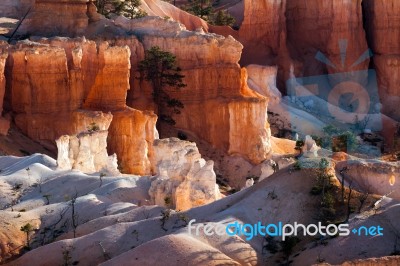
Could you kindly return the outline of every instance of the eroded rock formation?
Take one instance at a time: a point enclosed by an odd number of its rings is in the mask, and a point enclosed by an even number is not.
[[[7,46],[5,43],[0,42],[0,134],[2,135],[6,135],[8,131],[10,122],[2,117],[1,114],[3,111],[3,101],[5,92],[5,88],[6,82],[4,73],[5,69],[5,65],[7,57],[8,57]]]
[[[22,42],[10,48],[10,53],[7,63],[7,108],[14,112],[16,125],[30,137],[54,150],[54,141],[63,135],[74,135],[87,130],[92,118],[86,110],[111,112],[115,114],[110,128],[109,141],[108,148],[120,158],[130,162],[121,164],[122,170],[130,173],[151,174],[147,156],[151,153],[151,145],[143,147],[135,144],[145,142],[151,142],[157,136],[155,128],[156,116],[148,112],[142,112],[126,107],[127,92],[129,88],[131,50],[125,45],[110,46],[108,42],[97,43],[81,38],[76,39],[58,38],[53,39],[40,39],[35,42]],[[130,164],[131,159],[135,161],[135,166],[124,166]],[[100,128],[106,131],[108,127]],[[146,121],[141,124],[137,121]]]
[[[74,169],[79,170],[85,173],[104,172],[113,175],[118,175],[117,163],[117,159],[115,154],[108,156],[107,151],[107,143],[108,129],[111,123],[112,118],[112,114],[104,114],[100,112],[93,112],[89,114],[94,118],[86,130],[76,135],[65,135],[56,140],[58,151],[57,165],[60,170],[69,170]]]
[[[150,161],[154,153],[153,148],[153,141],[158,138],[158,132],[155,126],[156,125],[157,117],[153,112],[145,111],[141,111],[131,108],[125,108],[125,110],[113,112],[113,120],[109,129],[108,148],[110,154],[116,153],[118,155],[119,165],[123,172],[144,175],[155,172]]]
[[[155,154],[153,163],[157,173],[156,179],[152,183],[149,193],[152,199],[156,205],[164,206],[181,210],[185,210],[213,202],[221,197],[216,181],[216,176],[213,169],[214,161],[205,161],[201,156],[195,143],[180,140],[176,138],[154,140],[154,146]]]
[[[128,31],[142,36],[141,40],[145,49],[156,46],[175,55],[185,77],[184,81],[188,86],[180,91],[168,91],[171,96],[182,101],[185,106],[181,114],[174,116],[176,126],[189,131],[216,147],[230,154],[240,154],[255,164],[259,163],[264,160],[270,151],[269,137],[270,133],[267,120],[267,99],[259,94],[252,92],[247,86],[247,75],[245,70],[241,70],[238,64],[243,46],[231,37],[225,38],[217,35],[186,31],[184,27],[176,22],[153,17],[148,17],[138,20],[128,20],[121,17],[116,20],[116,24]],[[147,102],[151,103],[151,86],[133,86],[128,94],[129,102],[134,108],[143,108],[143,97],[147,97]],[[242,141],[245,135],[248,141]]]
[[[392,0],[380,2],[368,0],[364,0],[363,2],[368,41],[374,55],[372,59],[377,73],[383,112],[394,118],[398,121],[400,120],[400,112],[398,106],[400,99],[400,92],[398,84],[400,84],[400,21],[398,17],[400,10],[400,1]]]

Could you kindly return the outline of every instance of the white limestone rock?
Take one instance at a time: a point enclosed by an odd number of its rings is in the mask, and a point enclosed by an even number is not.
[[[85,173],[104,172],[113,175],[118,175],[119,173],[116,161],[116,155],[108,156],[107,151],[107,142],[108,130],[98,130],[100,131],[88,132],[83,132],[79,134],[70,136],[68,135],[61,136],[56,142],[58,149],[58,153],[57,164],[59,169],[66,170],[76,169]]]
[[[307,135],[305,138],[304,146],[302,148],[303,156],[308,157],[318,157],[318,152],[321,148],[317,145],[315,141],[311,136]]]
[[[216,176],[213,169],[214,161],[205,161],[201,156],[195,143],[180,140],[176,138],[165,139],[155,140],[153,145],[155,154],[153,164],[157,174],[156,179],[152,182],[149,194],[154,204],[180,210],[184,210],[210,203],[222,197],[216,183]]]

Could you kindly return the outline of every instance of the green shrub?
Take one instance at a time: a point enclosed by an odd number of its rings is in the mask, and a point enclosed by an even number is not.
[[[302,148],[305,144],[306,143],[302,140],[298,140],[296,141],[295,150],[302,150]]]
[[[311,195],[320,195],[322,192],[322,187],[318,185],[314,185],[316,186],[313,186],[310,192]]]
[[[293,169],[296,171],[298,171],[302,169],[302,167],[299,161],[298,161],[293,165]]]

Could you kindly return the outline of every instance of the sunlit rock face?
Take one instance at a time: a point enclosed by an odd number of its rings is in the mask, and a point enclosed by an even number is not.
[[[243,56],[241,62],[245,65],[252,63],[264,65],[273,63],[274,57],[278,55],[280,49],[286,47],[285,38],[286,34],[285,29],[285,21],[286,1],[277,0],[269,1],[260,1],[244,0],[244,19],[241,25],[237,39],[244,44]]]
[[[129,20],[119,17],[115,23],[128,31],[140,35],[144,50],[156,46],[175,55],[185,77],[184,81],[188,86],[178,91],[168,90],[169,95],[180,100],[185,104],[181,114],[173,116],[177,127],[190,131],[215,147],[231,154],[239,154],[256,164],[264,160],[270,151],[269,136],[269,129],[267,119],[267,98],[248,90],[246,71],[241,69],[238,64],[243,46],[231,37],[225,38],[217,35],[186,31],[183,26],[175,22],[153,17],[148,17],[143,19]],[[152,109],[151,88],[148,84],[139,84],[134,80],[128,93],[128,104],[136,109]],[[141,50],[137,50],[131,54],[137,54],[136,58],[141,58]],[[132,69],[135,69],[135,64],[132,60]],[[126,45],[132,47],[131,43]]]
[[[400,81],[400,46],[399,33],[400,23],[397,15],[400,9],[400,3],[395,0],[381,2],[372,0],[338,1],[299,0],[281,1],[257,1],[245,0],[244,5],[244,19],[237,37],[244,45],[243,56],[241,60],[242,64],[278,65],[278,85],[283,92],[290,77],[290,69],[293,65],[293,72],[296,77],[305,77],[328,74],[347,73],[350,78],[364,85],[368,78],[365,72],[356,74],[353,71],[364,70],[373,67],[377,73],[379,94],[382,105],[382,112],[392,118],[400,120],[400,113],[395,104],[400,100],[400,93],[397,88]],[[321,62],[314,57],[319,52],[323,53],[329,61]],[[369,47],[372,51],[373,57],[359,60]],[[374,65],[369,65],[371,60]]]
[[[270,133],[267,117],[267,98],[250,90],[247,86],[247,72],[238,65],[243,46],[231,37],[224,37],[213,34],[206,34],[202,31],[190,32],[177,22],[155,17],[131,20],[119,17],[109,31],[129,33],[129,36],[110,37],[98,35],[101,39],[96,42],[80,38],[71,39],[62,37],[47,39],[36,37],[29,41],[23,41],[11,47],[6,67],[7,89],[6,101],[8,110],[14,113],[17,126],[30,137],[48,147],[54,149],[54,140],[65,134],[72,135],[80,132],[72,114],[77,110],[96,110],[106,112],[110,111],[115,115],[109,131],[109,151],[115,152],[123,170],[131,173],[150,174],[152,170],[149,161],[152,153],[151,142],[155,137],[155,118],[151,111],[156,110],[152,96],[152,89],[149,83],[140,81],[137,68],[140,61],[144,58],[145,50],[157,46],[176,55],[178,65],[182,68],[187,87],[178,92],[167,88],[171,97],[181,100],[185,106],[181,114],[173,116],[177,127],[194,134],[214,147],[232,155],[239,155],[255,165],[266,159],[270,151],[269,137]],[[140,110],[149,110],[140,114],[127,108],[127,106]],[[124,127],[118,119],[124,120],[134,128]],[[138,148],[127,148],[129,143],[136,143]],[[136,113],[128,120],[129,112]],[[94,29],[89,25],[87,33]],[[74,36],[66,31],[66,36]],[[144,136],[139,141],[136,136]],[[138,132],[138,124],[142,127]],[[67,4],[61,1],[60,5]]]
[[[287,39],[290,46],[290,51],[293,58],[303,62],[304,67],[302,71],[304,75],[313,75],[326,69],[330,73],[352,71],[362,69],[367,69],[369,60],[366,60],[355,66],[352,66],[357,60],[367,49],[367,43],[363,26],[363,19],[361,0],[348,1],[344,0],[335,1],[301,0],[286,1],[286,15]],[[314,58],[318,50],[324,53],[335,66],[336,69],[330,68],[325,64],[319,62]],[[341,49],[339,49],[339,40],[343,40],[347,42],[345,60],[342,66],[341,57]],[[312,32],[312,34],[304,34],[304,32]]]
[[[24,42],[11,47],[7,65],[8,93],[6,102],[8,109],[14,112],[16,125],[28,136],[54,150],[54,141],[63,135],[75,135],[86,130],[92,118],[89,111],[97,111],[111,112],[115,114],[111,124],[108,137],[111,154],[116,153],[122,165],[122,169],[128,173],[145,174],[151,174],[149,159],[152,140],[159,136],[155,129],[156,116],[149,112],[145,113],[126,107],[126,100],[130,76],[130,49],[126,46],[112,46],[105,42],[96,43],[82,38],[75,39],[61,38],[42,39],[37,42]],[[103,128],[99,122],[100,130],[107,130],[108,126]]]
[[[258,1],[244,0],[244,19],[237,37],[244,45],[244,51],[241,61],[244,65],[251,64],[270,65],[275,64],[279,66],[279,86],[284,87],[291,65],[295,66],[296,76],[307,76],[335,72],[339,69],[329,68],[314,58],[318,50],[323,53],[336,65],[340,66],[340,72],[362,69],[368,68],[368,59],[355,67],[349,67],[368,49],[362,22],[362,13],[361,0],[351,1],[336,1],[300,0],[282,1],[278,0],[266,1]],[[347,41],[346,61],[342,67],[339,44],[342,39]],[[304,34],[306,31],[313,34]]]
[[[269,100],[269,104],[277,104],[281,101],[282,95],[278,89],[276,83],[278,68],[275,66],[250,65],[249,65],[245,67],[247,68],[248,78],[247,82],[249,87],[262,95],[266,96]]]
[[[70,170],[72,169],[79,170],[85,173],[91,173],[104,171],[105,172],[113,175],[118,174],[116,155],[108,156],[107,151],[107,140],[108,132],[107,130],[110,125],[112,118],[112,114],[105,114],[97,112],[98,113],[92,114],[94,119],[90,126],[84,131],[76,135],[65,135],[56,140],[58,151],[57,165],[59,169],[66,170]],[[101,123],[97,124],[96,120]]]
[[[221,197],[216,181],[216,176],[213,169],[214,161],[205,161],[201,156],[195,143],[180,140],[176,138],[171,138],[167,139],[162,139],[154,141],[154,150],[155,154],[153,163],[157,173],[156,179],[152,183],[149,193],[152,199],[156,205],[164,206],[181,210],[185,210],[213,202]]]
[[[116,153],[118,155],[119,165],[122,172],[129,173],[133,173],[141,175],[152,174],[154,170],[151,164],[151,160],[154,153],[153,148],[153,141],[158,138],[158,132],[156,128],[157,117],[153,112],[145,111],[141,111],[131,108],[126,108],[123,110],[113,112],[113,120],[109,129],[108,148],[110,154]]]
[[[4,111],[3,110],[3,102],[5,91],[6,80],[4,75],[5,67],[6,60],[8,56],[7,47],[8,46],[4,43],[0,42],[0,112]],[[10,122],[2,117],[0,117],[0,134],[2,135],[6,135],[8,131],[10,123]]]
[[[129,49],[122,47],[108,47],[106,43],[100,44],[98,48],[96,43],[82,39],[69,40],[64,38],[50,41],[43,40],[51,44],[26,42],[11,47],[7,67],[7,89],[6,102],[14,113],[16,124],[30,137],[38,141],[53,141],[61,135],[79,133],[78,128],[70,122],[74,120],[73,113],[79,109],[86,109],[110,111],[121,109],[125,107],[125,99],[129,84]],[[115,82],[111,81],[115,78]]]

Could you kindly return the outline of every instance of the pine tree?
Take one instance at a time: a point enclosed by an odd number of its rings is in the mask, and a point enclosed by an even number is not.
[[[219,10],[221,11],[218,11],[213,24],[215,25],[222,26],[233,26],[235,22],[235,18],[230,15],[227,11]]]
[[[27,241],[26,246],[29,250],[30,248],[30,234],[33,230],[34,232],[34,227],[29,223],[28,223],[23,226],[21,226],[20,231],[25,232],[26,236],[26,243]]]
[[[141,74],[141,78],[151,82],[153,89],[153,99],[157,108],[156,112],[159,116],[161,120],[173,125],[175,122],[170,115],[164,108],[165,107],[172,109],[173,113],[178,114],[180,113],[180,109],[184,107],[182,103],[178,100],[170,97],[164,89],[168,87],[178,89],[182,88],[186,86],[183,82],[184,77],[181,73],[181,69],[177,66],[176,57],[171,52],[162,51],[159,47],[155,46],[145,52],[145,59],[139,63],[139,70]]]
[[[98,12],[106,16],[107,17],[112,13],[126,17],[131,19],[140,18],[148,15],[147,14],[146,12],[140,9],[141,1],[142,0],[96,0],[95,4],[98,10]]]
[[[213,10],[211,0],[193,0],[188,2],[190,2],[188,9],[187,7],[187,11],[199,17],[207,20],[210,15],[212,14]]]

